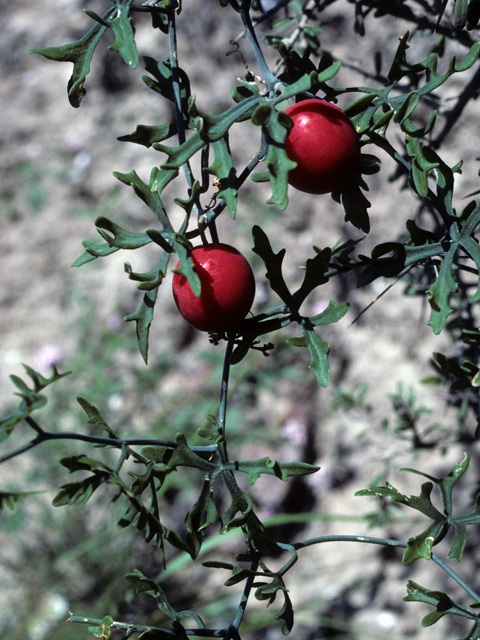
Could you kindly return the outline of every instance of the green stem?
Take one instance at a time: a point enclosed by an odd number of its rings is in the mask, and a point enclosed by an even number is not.
[[[218,426],[219,440],[217,448],[220,459],[223,464],[228,463],[228,457],[225,439],[227,403],[228,395],[228,388],[230,368],[230,361],[235,339],[235,332],[231,331],[229,334],[225,355],[222,376],[220,399],[219,415]]]
[[[261,73],[264,79],[270,93],[277,93],[277,90],[280,83],[279,79],[271,72],[266,62],[262,51],[256,36],[255,30],[251,21],[250,12],[251,0],[242,0],[239,10],[245,29],[248,38]]]
[[[173,637],[177,637],[177,633],[174,629],[132,624],[115,621],[110,626],[111,629],[127,630],[128,631],[133,630],[132,633],[143,633],[149,631],[157,631]],[[201,637],[223,638],[226,633],[226,629],[222,629],[216,630],[199,628],[197,629],[187,629],[183,629],[186,635]],[[87,624],[93,626],[100,626],[103,620],[72,615],[67,621],[74,623]]]
[[[169,48],[170,60],[172,75],[172,85],[174,97],[174,103],[178,137],[180,145],[185,142],[186,137],[182,107],[180,83],[180,78],[178,60],[176,33],[176,11],[170,11],[168,15],[168,28]],[[187,179],[191,181],[191,175],[187,175]]]
[[[184,117],[182,106],[180,80],[180,74],[178,62],[178,53],[176,33],[176,11],[170,11],[168,15],[168,27],[169,49],[172,77],[172,86],[174,97],[175,114],[177,127],[179,144],[181,145],[186,141],[186,137]],[[192,170],[188,161],[183,164],[184,172],[189,189],[192,190],[194,182]],[[194,205],[197,220],[201,214],[201,210],[196,202]]]
[[[119,473],[124,463],[127,458],[127,448],[124,444],[121,448],[121,453],[113,471],[117,474]]]
[[[239,189],[243,184],[251,173],[264,158],[267,151],[267,144],[263,142],[260,150],[245,167],[237,179],[237,188]],[[212,226],[214,222],[224,210],[226,207],[226,201],[221,201],[218,205],[208,211],[204,211],[201,217],[202,227],[209,227],[212,233]],[[187,233],[186,236],[188,239],[192,239],[198,236],[201,232],[198,228]]]
[[[333,535],[329,536],[323,536],[306,540],[292,545],[297,551],[306,547],[325,542],[356,542],[403,548],[407,548],[408,544],[405,542],[396,540],[352,535]],[[480,602],[480,596],[476,593],[445,563],[433,553],[430,558],[463,588],[466,593],[476,602]]]
[[[224,640],[239,638],[239,634],[238,631],[242,622],[252,587],[256,576],[254,575],[249,575],[246,581],[240,602],[239,603],[235,617],[228,629],[224,637]],[[252,572],[256,572],[258,567],[258,560],[251,563],[250,569]]]
[[[54,433],[41,431],[38,436],[31,441],[0,457],[0,464],[21,454],[47,441],[56,440],[76,440],[106,446],[113,446],[119,448],[133,446],[160,446],[175,449],[178,445],[174,442],[164,440],[144,439],[119,439],[100,437],[66,432]],[[201,454],[207,454],[215,451],[215,445],[208,445],[204,446],[189,447],[196,453]]]

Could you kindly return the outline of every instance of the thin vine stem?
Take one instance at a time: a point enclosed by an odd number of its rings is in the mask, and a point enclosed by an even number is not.
[[[235,617],[228,629],[224,637],[224,640],[228,640],[238,638],[239,636],[239,629],[242,622],[256,575],[249,575],[246,581],[245,585],[237,610]],[[256,560],[251,563],[250,569],[252,572],[256,572],[259,564],[257,560]]]
[[[279,84],[281,84],[279,80],[270,70],[266,62],[261,48],[257,38],[254,26],[253,26],[250,14],[251,0],[242,0],[239,10],[246,33],[260,71],[270,92],[272,93],[276,93]]]
[[[230,369],[230,362],[236,335],[232,330],[229,334],[224,360],[222,375],[218,425],[219,438],[218,451],[222,464],[228,462],[228,457],[225,439],[226,421],[228,394],[228,388]]]
[[[161,627],[156,627],[148,625],[138,625],[116,621],[113,621],[109,628],[129,631],[132,633],[143,633],[149,631],[157,631],[170,636],[173,638],[177,637],[177,631],[173,629]],[[184,633],[188,636],[212,638],[223,638],[228,630],[225,629],[205,629],[201,628],[195,629],[184,628]],[[86,624],[94,626],[100,626],[103,621],[99,619],[71,615],[67,621],[73,623],[82,624]]]
[[[406,542],[397,540],[362,536],[348,535],[333,535],[329,536],[323,536],[309,539],[296,543],[292,545],[296,550],[300,550],[309,546],[326,542],[354,542],[380,545],[394,547],[407,548],[408,544]],[[480,596],[463,581],[458,574],[437,556],[432,552],[431,559],[454,580],[476,602],[480,602]]]
[[[133,446],[159,446],[173,449],[177,448],[177,444],[171,441],[150,439],[118,439],[102,437],[66,432],[55,433],[42,431],[36,438],[8,453],[0,457],[0,464],[17,456],[45,442],[55,440],[76,440],[104,446],[112,446],[118,448]],[[208,445],[204,446],[195,446],[189,448],[197,454],[206,454],[215,452],[215,445]]]
[[[182,106],[180,79],[180,71],[178,61],[178,52],[176,32],[176,10],[171,10],[168,15],[168,29],[169,51],[172,75],[171,79],[174,98],[175,115],[177,127],[177,133],[179,144],[182,145],[186,140],[186,134],[184,116]],[[183,166],[184,172],[189,189],[192,191],[194,183],[194,176],[190,164],[187,160]],[[199,218],[202,212],[198,203],[194,203],[194,207],[197,219]],[[203,235],[201,229],[200,233]]]

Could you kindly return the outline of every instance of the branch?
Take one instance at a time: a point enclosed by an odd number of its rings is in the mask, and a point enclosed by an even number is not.
[[[31,441],[0,457],[0,464],[21,454],[47,441],[54,440],[76,440],[104,446],[110,446],[118,448],[122,448],[130,446],[158,446],[176,449],[178,445],[174,442],[165,440],[145,439],[116,439],[65,432],[56,433],[41,431],[38,436]],[[207,445],[205,446],[194,446],[190,449],[198,454],[210,454],[216,451],[215,445]]]
[[[356,542],[374,544],[386,546],[405,548],[408,546],[406,542],[396,540],[361,536],[347,535],[333,535],[314,538],[299,542],[292,545],[297,551],[306,547],[325,542]],[[446,564],[436,555],[432,553],[431,559],[463,588],[466,593],[476,602],[480,602],[480,596],[474,591]]]
[[[158,631],[171,636],[173,638],[177,637],[177,633],[174,629],[140,625],[133,624],[114,621],[110,626],[111,629],[117,629],[130,631],[132,633],[143,633],[149,631]],[[227,630],[225,629],[216,630],[200,628],[196,629],[190,629],[186,628],[183,632],[187,635],[209,638],[221,638],[225,637]],[[100,626],[104,620],[71,615],[66,622],[85,624],[93,626]]]

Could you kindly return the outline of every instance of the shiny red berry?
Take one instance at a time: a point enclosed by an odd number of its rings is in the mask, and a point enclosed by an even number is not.
[[[192,250],[191,256],[201,283],[201,293],[199,297],[195,296],[185,276],[174,273],[172,286],[175,303],[184,319],[198,330],[219,333],[229,331],[238,325],[247,315],[253,303],[255,292],[255,282],[252,270],[246,258],[237,250],[229,245],[219,243],[197,247]],[[176,268],[181,265],[178,261]]]
[[[285,142],[286,155],[297,163],[297,167],[289,172],[288,181],[290,185],[301,191],[313,194],[321,194],[341,189],[352,177],[358,169],[360,156],[360,145],[358,136],[350,120],[340,108],[323,100],[317,99],[307,99],[288,107],[285,111],[293,121],[293,126]]]

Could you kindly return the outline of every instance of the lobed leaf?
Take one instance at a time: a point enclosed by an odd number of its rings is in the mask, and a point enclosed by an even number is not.
[[[155,598],[159,609],[176,623],[182,618],[187,617],[191,617],[196,623],[199,628],[206,628],[200,616],[192,611],[188,610],[177,612],[169,602],[163,590],[157,582],[144,576],[137,568],[135,571],[125,575],[126,580],[132,583],[135,587],[137,594],[145,593]]]
[[[192,548],[192,558],[195,559],[199,554],[204,537],[204,530],[215,523],[218,517],[215,503],[213,497],[213,484],[207,475],[202,484],[202,488],[199,497],[196,502],[187,514],[185,521],[187,532],[186,542]]]
[[[270,283],[271,288],[290,309],[295,309],[297,306],[284,280],[282,273],[282,264],[286,251],[284,248],[275,254],[265,233],[258,225],[254,225],[252,232],[254,243],[253,251],[263,260],[267,269],[266,276]]]
[[[72,75],[69,80],[68,85],[68,97],[70,104],[77,109],[86,93],[84,86],[86,78],[90,70],[90,65],[95,49],[106,30],[108,26],[98,23],[93,27],[80,39],[70,44],[57,47],[51,47],[38,50],[29,50],[28,53],[33,53],[41,55],[51,60],[65,62],[71,62],[74,66]],[[115,13],[115,8],[113,7],[104,14],[102,19],[106,20]]]
[[[225,468],[249,474],[249,481],[251,485],[258,479],[261,474],[272,475],[286,482],[290,477],[299,476],[315,473],[320,468],[303,462],[298,462],[280,463],[267,457],[261,459],[250,461],[241,461],[228,463]]]
[[[134,321],[136,324],[136,330],[139,349],[145,363],[146,365],[148,361],[148,343],[150,327],[153,320],[154,312],[154,308],[158,292],[158,287],[147,291],[144,296],[141,304],[137,311],[124,317],[125,322],[129,322]]]
[[[99,486],[108,480],[110,474],[106,472],[95,472],[95,474],[81,481],[63,484],[53,500],[52,505],[56,507],[68,505],[71,506],[75,504],[79,507],[84,505],[90,498]]]
[[[407,595],[402,599],[407,602],[421,602],[436,607],[436,611],[429,614],[422,619],[422,627],[427,627],[432,625],[446,615],[451,614],[476,620],[476,625],[479,622],[476,616],[468,609],[456,603],[446,594],[442,592],[430,590],[418,584],[410,579],[407,584]]]
[[[16,504],[19,503],[28,497],[32,497],[47,492],[45,491],[22,492],[0,491],[0,511],[5,507],[12,511],[14,510]]]
[[[427,290],[429,303],[431,308],[431,313],[430,318],[427,324],[431,326],[435,334],[438,335],[444,327],[448,317],[453,311],[449,304],[450,296],[457,291],[457,284],[452,275],[454,268],[454,258],[457,248],[456,244],[453,243],[443,258],[438,276],[433,286]]]
[[[45,406],[48,400],[45,395],[40,393],[44,388],[70,374],[72,372],[67,372],[60,374],[54,365],[52,365],[52,374],[48,379],[27,365],[22,364],[27,374],[33,382],[33,386],[31,389],[19,376],[13,375],[10,376],[10,380],[18,390],[15,394],[22,398],[17,411],[0,420],[0,442],[4,441],[8,438],[15,428],[17,424],[24,421],[32,412]]]
[[[101,620],[100,625],[96,626],[88,626],[88,632],[92,634],[97,638],[101,638],[101,640],[110,640],[111,636],[111,628],[114,623],[112,616],[107,615]]]
[[[296,337],[287,339],[287,343],[296,347],[307,347],[311,356],[311,360],[309,367],[314,373],[318,383],[324,387],[328,386],[330,379],[330,367],[328,359],[328,355],[330,347],[328,343],[320,339],[316,334],[312,325],[306,322],[301,322],[302,337]]]
[[[330,248],[326,248],[325,250],[319,251],[315,257],[306,261],[305,274],[302,284],[299,290],[294,293],[293,296],[299,308],[303,302],[313,290],[319,286],[328,282],[330,278],[325,274],[331,269],[330,262],[332,253]]]
[[[232,219],[236,217],[238,194],[238,181],[228,142],[228,133],[223,138],[212,143],[212,147],[215,155],[214,162],[208,167],[207,171],[216,177],[218,184],[218,192],[217,196],[224,201]]]

